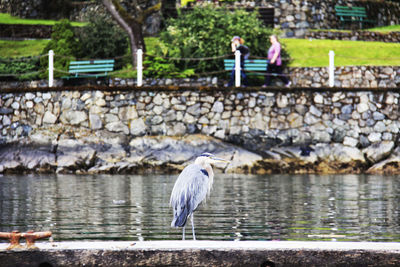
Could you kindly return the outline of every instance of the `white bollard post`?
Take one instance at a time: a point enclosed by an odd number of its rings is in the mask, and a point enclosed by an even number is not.
[[[240,70],[241,66],[240,65],[240,56],[241,54],[239,50],[236,50],[235,53],[235,85],[236,87],[240,87],[241,83],[241,79]]]
[[[334,74],[334,69],[335,71],[334,62],[334,56],[335,54],[333,50],[329,51],[329,67],[328,71],[329,77],[329,85],[330,87],[334,87],[334,79],[335,81]]]
[[[142,49],[138,49],[137,52],[137,86],[142,86],[143,84],[143,53]]]
[[[50,50],[48,54],[49,58],[49,73],[48,80],[49,78],[48,85],[49,87],[53,87],[54,75],[54,51],[52,50]]]

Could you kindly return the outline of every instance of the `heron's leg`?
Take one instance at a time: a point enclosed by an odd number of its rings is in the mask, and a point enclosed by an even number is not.
[[[182,240],[185,240],[185,225],[182,230]]]
[[[193,239],[194,240],[196,240],[194,226],[194,217],[192,212],[191,217],[192,227]]]

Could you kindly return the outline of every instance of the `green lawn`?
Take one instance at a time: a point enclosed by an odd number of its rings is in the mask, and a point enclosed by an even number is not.
[[[367,31],[372,31],[386,33],[384,32],[389,32],[396,31],[400,32],[400,25],[393,25],[389,26],[379,27],[367,29]]]
[[[400,66],[400,43],[394,43],[373,42],[351,41],[329,40],[287,39],[281,39],[281,42],[286,45],[286,47],[293,60],[290,65],[293,67],[317,67],[328,66],[329,59],[328,54],[331,49],[335,52],[335,66],[357,66],[366,65],[387,66],[391,65]]]
[[[390,25],[392,26],[375,27],[373,28],[363,29],[363,31],[371,31],[376,32],[387,33],[395,31],[399,32],[400,30],[400,25]],[[338,32],[352,32],[351,30],[333,29],[310,29],[310,31],[315,32],[321,31]]]
[[[0,53],[1,57],[22,57],[35,56],[40,55],[46,44],[50,41],[48,40],[39,39],[37,40],[12,41],[4,40],[0,40]]]
[[[0,13],[0,24],[27,24],[36,25],[34,24],[43,25],[53,25],[58,22],[54,20],[45,20],[27,19],[23,19],[16,17],[9,15],[11,14],[4,13]],[[87,23],[81,22],[71,22],[72,27],[73,26],[85,26],[86,24]]]
[[[290,39],[281,39],[281,42],[285,45],[293,60],[290,65],[294,67],[320,67],[328,65],[328,56],[329,50],[335,51],[335,66],[342,66],[379,65],[391,65],[400,66],[400,43],[394,43],[371,42],[351,41],[325,40]],[[40,55],[48,40],[38,40],[10,41],[0,40],[0,54],[3,57],[18,57],[35,56]],[[148,53],[151,54],[158,39],[154,37],[145,38]]]

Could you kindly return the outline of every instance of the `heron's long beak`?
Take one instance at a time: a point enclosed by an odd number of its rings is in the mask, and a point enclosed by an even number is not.
[[[212,157],[213,160],[217,162],[221,162],[230,163],[230,161],[225,159],[220,158],[213,156],[215,157]]]

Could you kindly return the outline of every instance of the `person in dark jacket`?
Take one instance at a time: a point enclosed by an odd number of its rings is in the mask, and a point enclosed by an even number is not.
[[[241,53],[240,60],[240,72],[241,76],[243,79],[243,85],[247,87],[248,83],[247,77],[244,71],[244,61],[249,57],[250,53],[250,51],[248,47],[244,45],[244,39],[238,36],[234,36],[231,41],[231,44],[232,52],[235,53],[237,49]],[[231,73],[230,78],[228,85],[229,86],[233,86],[235,78],[235,64],[234,66]]]

